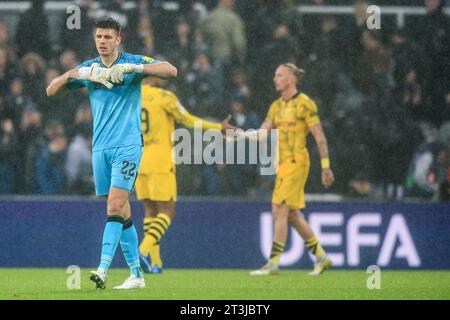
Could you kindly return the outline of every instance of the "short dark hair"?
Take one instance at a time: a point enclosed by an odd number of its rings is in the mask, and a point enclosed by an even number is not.
[[[110,17],[104,17],[97,21],[95,25],[95,28],[108,29],[112,29],[116,30],[119,35],[121,31],[121,26],[119,22],[116,20]]]

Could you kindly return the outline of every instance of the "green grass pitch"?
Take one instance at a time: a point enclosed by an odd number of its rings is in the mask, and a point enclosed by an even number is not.
[[[228,300],[239,299],[259,300],[346,299],[450,299],[450,271],[393,271],[381,270],[381,289],[369,290],[367,286],[367,280],[370,275],[363,270],[331,270],[318,277],[307,276],[308,270],[283,270],[278,276],[260,277],[250,277],[247,270],[191,270],[169,269],[160,275],[146,275],[146,289],[120,291],[112,290],[113,286],[120,284],[129,275],[126,269],[111,269],[106,290],[96,290],[88,278],[89,269],[81,269],[81,290],[70,290],[65,286],[69,276],[64,269],[0,269],[0,299],[114,299],[187,300]]]

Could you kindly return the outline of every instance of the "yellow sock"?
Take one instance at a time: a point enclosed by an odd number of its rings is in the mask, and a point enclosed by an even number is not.
[[[157,244],[152,244],[150,248],[151,265],[157,265],[160,267],[162,267],[162,261],[160,255],[160,248],[159,243]]]
[[[150,249],[153,243],[154,239],[150,236],[149,237],[148,232],[150,228],[151,222],[155,219],[152,217],[145,217],[143,221],[144,238],[141,243],[139,247],[139,250],[142,255],[147,256],[150,254]]]
[[[284,244],[280,243],[274,241],[272,245],[271,253],[269,261],[270,263],[278,265],[280,261],[281,256],[284,250],[285,246]]]
[[[315,236],[305,241],[305,245],[309,251],[315,255],[318,258],[324,255],[325,253],[325,251],[320,244],[319,240],[315,237]]]
[[[160,255],[160,249],[159,244],[162,237],[168,229],[171,223],[171,219],[167,214],[163,213],[158,213],[157,217],[152,221],[147,233],[149,237],[151,237],[153,241],[150,247],[150,253],[151,261],[152,265],[157,265],[162,267],[162,263]]]

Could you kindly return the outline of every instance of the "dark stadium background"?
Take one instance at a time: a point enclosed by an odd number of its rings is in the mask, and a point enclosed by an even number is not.
[[[236,12],[245,27],[243,41],[230,57],[216,57],[212,33],[196,44],[194,32],[203,30],[201,18],[214,8],[216,1],[151,1],[144,14],[129,1],[122,9],[119,1],[98,1],[99,8],[82,12],[82,30],[68,30],[65,26],[65,2],[52,2],[45,12],[7,9],[0,10],[2,25],[2,51],[5,58],[0,86],[2,93],[0,113],[2,119],[12,119],[13,132],[9,143],[2,145],[1,164],[2,183],[0,194],[92,194],[90,168],[80,159],[79,169],[66,164],[74,137],[89,138],[89,104],[85,95],[71,95],[66,98],[46,98],[45,85],[51,78],[95,54],[90,32],[94,18],[107,12],[113,12],[124,21],[124,50],[144,53],[172,61],[180,69],[180,76],[169,85],[179,96],[183,104],[195,114],[219,120],[231,111],[231,104],[242,104],[247,117],[244,128],[257,127],[264,117],[271,102],[276,97],[271,80],[274,69],[279,62],[294,61],[307,71],[301,90],[317,100],[324,127],[330,141],[333,168],[338,181],[330,192],[344,196],[374,199],[400,200],[409,197],[431,200],[448,199],[448,143],[450,135],[449,33],[448,16],[440,13],[423,15],[405,15],[403,27],[398,26],[397,15],[383,15],[381,31],[363,32],[364,27],[357,24],[351,10],[348,14],[302,14],[296,6],[317,3],[329,5],[352,5],[354,1],[236,1]],[[238,196],[269,199],[272,179],[258,176],[256,166],[179,166],[179,191],[181,195]],[[47,169],[49,159],[39,156],[53,135],[60,130],[66,138],[59,152],[49,153],[55,156],[51,169]],[[319,182],[319,169],[315,147],[311,145],[313,165],[307,189],[309,193],[323,192]],[[374,1],[369,4],[423,6],[423,1]],[[189,29],[186,46],[180,47],[176,27]],[[428,153],[434,160],[426,168],[417,168],[417,158]],[[139,25],[144,28],[151,26],[150,34],[139,33]],[[28,126],[27,119],[37,122],[36,127]],[[203,73],[200,66],[212,69]],[[418,177],[418,170],[427,171]],[[37,8],[40,1],[33,1]],[[203,7],[193,3],[204,3]]]
[[[91,33],[93,22],[102,14],[113,15],[123,21],[123,50],[168,60],[178,68],[179,76],[168,85],[192,113],[217,121],[232,113],[235,122],[239,113],[245,116],[244,129],[257,127],[264,118],[270,104],[277,96],[272,84],[273,72],[278,64],[286,61],[295,62],[307,71],[300,89],[316,100],[331,152],[331,164],[337,180],[331,190],[324,190],[320,183],[320,161],[313,141],[309,140],[312,159],[311,173],[306,188],[308,205],[305,214],[319,213],[325,222],[327,212],[342,214],[323,230],[339,234],[343,240],[333,245],[347,257],[349,220],[360,213],[374,214],[360,230],[375,232],[380,238],[380,242],[362,253],[361,263],[353,267],[346,262],[341,266],[361,268],[376,262],[392,218],[397,213],[403,217],[421,258],[421,267],[437,266],[450,269],[449,256],[427,248],[439,245],[444,252],[450,249],[443,230],[448,226],[450,186],[450,7],[440,0],[388,1],[236,1],[235,17],[245,28],[237,31],[243,41],[230,37],[230,43],[216,43],[213,32],[204,31],[204,21],[215,8],[216,1],[148,1],[147,9],[139,9],[138,2],[123,1],[93,1],[98,7],[87,9],[85,0],[74,2],[82,6],[81,30],[67,30],[67,1],[48,1],[45,11],[39,9],[41,1],[34,1],[30,10],[24,1],[0,1],[0,238],[7,238],[0,246],[0,266],[58,266],[70,263],[70,250],[56,246],[48,258],[26,259],[24,241],[33,222],[58,226],[58,230],[44,236],[32,232],[32,253],[48,245],[52,238],[63,240],[65,233],[72,241],[81,240],[80,246],[90,246],[82,233],[87,231],[82,224],[77,224],[76,210],[87,210],[83,216],[93,220],[91,227],[103,223],[104,212],[98,212],[99,200],[94,200],[90,157],[91,117],[86,93],[78,92],[62,97],[46,97],[45,87],[55,76],[96,55]],[[198,243],[211,233],[217,235],[213,246],[204,247],[204,257],[216,250],[232,253],[233,244],[227,241],[231,236],[236,246],[245,241],[249,244],[239,254],[251,254],[248,261],[242,260],[234,265],[224,256],[218,261],[210,260],[208,266],[225,265],[229,267],[256,267],[255,263],[265,261],[260,249],[261,213],[269,210],[274,177],[258,175],[258,166],[216,165],[179,165],[177,171],[180,210],[164,246],[169,249],[172,267],[202,267],[203,260],[176,260],[184,251],[176,244]],[[365,10],[364,4],[382,5],[381,30],[367,31],[364,14],[360,20],[354,10]],[[389,262],[388,267],[400,268],[413,267],[401,255]],[[79,264],[90,265],[96,258],[96,248],[92,248]],[[290,267],[310,267],[305,254],[303,259],[293,262]],[[134,201],[137,225],[141,223],[142,207]],[[225,51],[215,46],[229,47],[235,41],[229,56],[217,55]],[[434,11],[424,9],[434,1],[441,4]],[[70,233],[64,232],[64,220],[72,223]],[[11,247],[23,254],[10,259]],[[227,209],[233,211],[228,220],[223,217]],[[429,234],[441,235],[442,239],[432,239]],[[392,10],[383,14],[383,5]]]

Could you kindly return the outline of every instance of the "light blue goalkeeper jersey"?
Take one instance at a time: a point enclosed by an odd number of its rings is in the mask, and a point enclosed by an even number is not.
[[[66,87],[71,90],[87,87],[93,116],[93,151],[97,151],[109,148],[131,145],[137,145],[142,146],[141,123],[141,83],[145,75],[142,73],[125,74],[123,83],[115,85],[111,90],[102,85],[86,80],[71,79]],[[151,64],[157,61],[148,57],[140,55],[134,55],[127,53],[120,53],[117,59],[111,66],[128,63],[137,64]],[[99,63],[101,67],[107,68],[102,64],[100,56],[92,60],[86,61],[81,64],[77,68],[90,66],[94,63]]]

